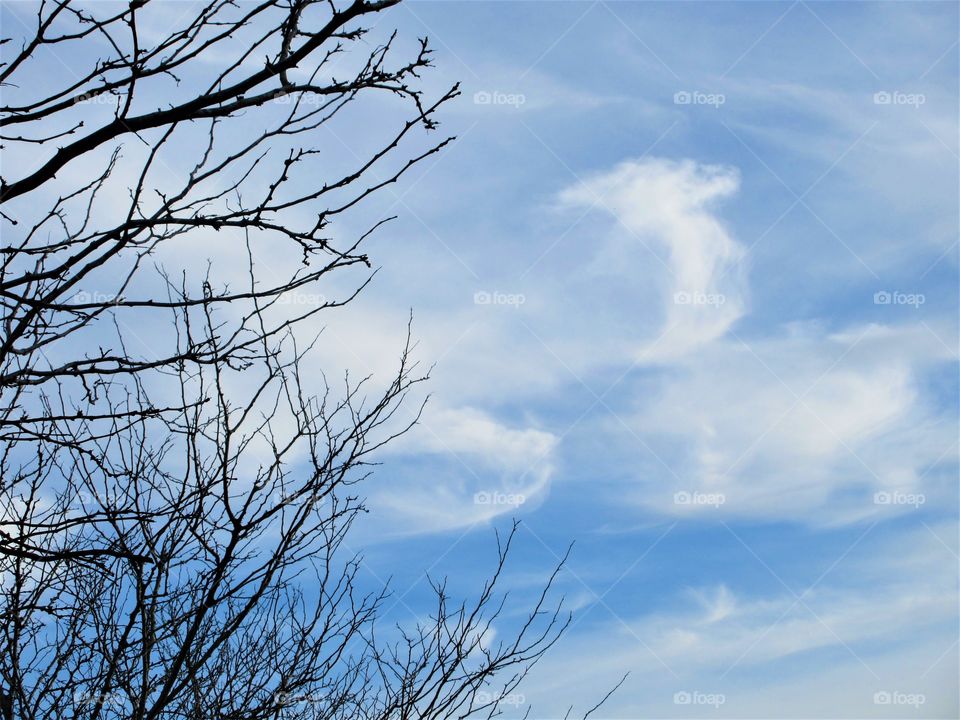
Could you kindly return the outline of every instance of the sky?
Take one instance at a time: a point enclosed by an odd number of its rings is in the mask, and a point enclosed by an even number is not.
[[[560,588],[575,611],[573,626],[512,699],[516,715],[530,702],[534,717],[561,717],[570,704],[582,712],[628,672],[625,682],[598,713],[605,717],[954,717],[958,716],[957,511],[957,5],[944,3],[618,3],[413,2],[392,10],[382,23],[429,36],[436,46],[437,84],[461,79],[464,95],[446,113],[442,130],[459,136],[449,150],[384,201],[400,218],[373,246],[383,269],[360,304],[375,329],[367,342],[356,328],[339,330],[345,343],[376,355],[384,337],[401,337],[403,315],[412,306],[419,356],[436,363],[423,425],[393,447],[372,483],[369,572],[408,593],[395,609],[399,620],[419,612],[427,590],[423,567],[470,593],[491,565],[491,529],[522,519],[510,575],[517,611],[570,542],[576,542]]]
[[[328,316],[312,362],[332,375],[342,368],[386,378],[395,365],[412,310],[417,359],[432,369],[423,419],[410,433],[384,449],[365,489],[369,509],[349,545],[364,554],[363,580],[374,589],[388,580],[395,593],[383,622],[410,623],[430,612],[429,578],[448,576],[451,593],[477,594],[495,559],[495,533],[521,523],[503,583],[511,597],[498,633],[507,634],[571,543],[574,547],[557,587],[575,616],[572,626],[505,705],[505,716],[557,717],[587,710],[626,674],[623,684],[593,718],[950,718],[958,716],[958,138],[958,5],[938,2],[480,2],[412,0],[382,13],[372,34],[398,29],[402,48],[426,34],[435,48],[435,68],[422,79],[434,97],[459,80],[463,94],[442,111],[440,130],[458,139],[335,228],[346,237],[387,214],[398,217],[366,245],[379,272],[357,301]],[[373,112],[323,131],[332,164],[362,154],[386,116]]]

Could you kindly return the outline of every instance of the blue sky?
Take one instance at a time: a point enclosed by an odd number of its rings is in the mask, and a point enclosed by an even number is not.
[[[629,672],[599,716],[613,718],[668,717],[958,717],[958,633],[957,343],[958,309],[958,6],[932,2],[414,2],[383,12],[372,38],[398,27],[401,50],[426,34],[436,48],[436,69],[422,79],[433,96],[460,80],[464,93],[443,112],[441,130],[459,139],[333,229],[348,238],[387,214],[398,218],[366,246],[379,273],[356,302],[323,318],[324,335],[310,360],[333,377],[342,369],[390,377],[413,309],[417,359],[434,367],[422,424],[385,450],[366,489],[369,509],[350,545],[365,554],[364,579],[374,589],[389,578],[396,594],[384,623],[414,623],[431,609],[425,570],[462,596],[478,592],[494,559],[494,530],[523,521],[504,581],[511,597],[497,633],[506,636],[561,555],[576,543],[558,588],[576,614],[572,628],[530,676],[506,714],[561,718],[570,704],[582,713]],[[320,139],[330,168],[349,163],[399,119],[394,105],[375,100]],[[218,236],[165,260],[190,265],[224,239]],[[346,273],[339,284],[319,289],[332,298],[359,278]],[[63,58],[40,58],[41,71],[62,72]],[[224,275],[244,269],[225,258],[216,267]],[[17,22],[18,6],[6,5],[5,22]]]
[[[479,584],[492,553],[491,528],[523,519],[511,575],[517,608],[569,542],[577,541],[561,588],[577,611],[575,624],[522,690],[536,717],[559,717],[570,703],[584,709],[627,671],[630,677],[601,713],[609,717],[947,717],[957,716],[957,373],[957,7],[938,3],[415,3],[393,10],[382,23],[430,36],[438,46],[436,84],[462,79],[465,95],[446,113],[444,129],[460,136],[449,151],[383,202],[400,216],[392,231],[373,241],[383,271],[361,304],[375,329],[371,357],[413,306],[421,358],[437,361],[425,424],[386,456],[371,493],[369,572],[408,593],[395,609],[400,623],[423,610],[426,566],[465,593]],[[357,329],[334,329],[348,346],[361,347]],[[475,493],[486,493],[502,504],[474,504]]]

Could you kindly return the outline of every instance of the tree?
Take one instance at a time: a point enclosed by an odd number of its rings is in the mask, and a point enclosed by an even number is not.
[[[376,451],[418,420],[418,407],[408,410],[403,400],[424,377],[411,357],[410,335],[390,381],[345,379],[311,395],[304,362],[317,337],[302,331],[319,314],[348,304],[372,277],[362,243],[386,218],[349,240],[334,239],[334,223],[451,141],[451,137],[409,149],[433,134],[438,108],[459,94],[456,86],[428,100],[419,75],[431,65],[427,39],[399,52],[397,35],[372,48],[363,25],[399,0],[208,0],[196,5],[135,0],[124,4],[47,1],[6,9],[20,36],[2,38],[0,123],[6,160],[0,187],[2,242],[0,375],[0,570],[3,582],[0,716],[7,718],[396,718],[495,715],[501,698],[557,638],[569,618],[549,598],[558,567],[516,634],[493,644],[484,639],[505,604],[495,587],[516,529],[499,539],[495,571],[472,603],[454,603],[441,582],[434,583],[437,605],[429,623],[386,631],[375,623],[387,592],[360,593],[356,581],[361,559],[347,552],[343,542],[363,504],[354,486],[366,477]],[[373,97],[405,106],[408,119],[350,168],[328,168],[322,130]],[[285,300],[353,269],[364,274],[343,297],[300,305]],[[242,257],[244,283],[232,285],[217,268]],[[187,249],[210,257],[205,265],[171,262]]]

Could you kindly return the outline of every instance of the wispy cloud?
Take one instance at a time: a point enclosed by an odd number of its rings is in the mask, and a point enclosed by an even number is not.
[[[648,248],[660,259],[664,321],[661,331],[665,336],[641,349],[639,354],[649,360],[666,359],[679,356],[722,335],[745,311],[746,300],[740,264],[744,255],[744,247],[734,239],[714,210],[738,191],[740,175],[735,168],[700,164],[692,160],[675,161],[659,158],[623,162],[608,172],[596,175],[563,191],[560,200],[569,207],[596,207],[612,215],[614,221],[609,242],[633,244]],[[623,273],[640,272],[638,268],[620,267]]]

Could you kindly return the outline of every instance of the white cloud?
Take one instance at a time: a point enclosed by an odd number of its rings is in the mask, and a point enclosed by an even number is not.
[[[666,254],[653,279],[664,287],[664,319],[656,338],[640,332],[625,340],[636,344],[638,362],[657,372],[635,404],[632,426],[626,434],[619,419],[603,425],[600,431],[644,452],[634,487],[616,489],[618,501],[625,494],[655,514],[683,515],[699,514],[800,520],[813,524],[852,522],[867,517],[912,511],[918,502],[947,500],[953,496],[943,482],[944,468],[956,458],[952,416],[926,384],[931,372],[953,358],[943,338],[952,335],[932,319],[894,326],[852,325],[836,333],[815,322],[795,323],[740,338],[733,325],[747,313],[748,286],[742,266],[745,250],[717,218],[717,204],[738,192],[739,176],[736,169],[704,165],[688,160],[649,159],[626,162],[560,194],[564,206],[601,206],[618,220],[597,251],[598,262],[623,274],[641,274],[637,263],[626,262],[625,246],[649,246]],[[903,493],[889,503],[874,493]]]
[[[731,235],[715,212],[717,204],[738,192],[739,175],[735,168],[701,164],[691,160],[674,161],[656,158],[626,161],[609,172],[600,174],[562,192],[560,198],[562,204],[571,207],[600,207],[615,216],[614,242],[638,244],[651,249],[658,257],[663,254],[659,267],[665,310],[663,330],[671,330],[663,339],[648,341],[640,356],[650,360],[676,357],[720,336],[745,312],[746,289],[742,281],[739,263],[743,260],[744,248]],[[636,268],[624,267],[621,272],[634,272]]]
[[[936,395],[923,387],[929,368],[950,359],[940,341],[924,328],[867,326],[831,336],[815,325],[797,325],[784,335],[743,343],[735,338],[718,342],[688,358],[665,377],[655,398],[644,398],[635,418],[636,431],[671,469],[642,478],[635,496],[641,504],[667,514],[703,513],[803,520],[815,524],[851,521],[884,513],[913,511],[911,504],[875,504],[874,493],[882,491],[921,494],[930,503],[950,490],[942,484],[943,464],[957,456],[949,411],[939,407]],[[675,504],[673,494],[683,490],[722,495],[723,505]]]
[[[429,406],[419,424],[407,435],[387,447],[392,470],[374,477],[369,503],[372,513],[379,519],[378,532],[413,534],[445,531],[487,522],[501,515],[517,515],[542,502],[549,488],[558,438],[551,433],[530,427],[511,427],[476,408],[433,408]]]
[[[889,708],[873,704],[874,693],[883,690],[925,694],[925,702],[916,712],[917,717],[949,717],[956,707],[955,678],[956,654],[951,651],[952,638],[941,631],[956,619],[956,565],[942,538],[956,536],[956,526],[952,523],[901,533],[876,544],[864,542],[806,593],[804,587],[752,596],[725,585],[695,589],[677,598],[672,609],[639,616],[601,617],[608,611],[599,605],[592,609],[597,625],[562,640],[523,689],[540,717],[557,714],[552,700],[561,693],[564,702],[589,707],[610,684],[629,670],[627,685],[603,709],[605,717],[719,716],[724,717],[888,717]],[[725,702],[717,708],[676,706],[672,694],[682,690],[724,694]]]
[[[506,467],[518,468],[549,455],[556,446],[556,437],[549,433],[534,429],[512,429],[498,422],[488,414],[474,408],[432,408],[428,407],[421,424],[426,430],[408,438],[408,444],[402,441],[395,446],[395,450],[410,449],[434,453],[448,452],[473,454],[483,457],[496,458],[498,463]]]
[[[587,278],[529,277],[523,309],[472,304],[473,287],[457,282],[449,288],[461,304],[420,302],[414,332],[422,341],[417,357],[442,361],[430,388],[443,400],[430,407],[417,441],[402,439],[394,453],[410,461],[420,454],[418,472],[379,484],[372,498],[395,525],[426,532],[464,526],[518,510],[509,503],[474,504],[477,492],[523,494],[527,510],[547,494],[559,438],[524,421],[502,422],[486,403],[533,401],[552,398],[582,377],[592,386],[595,373],[606,365],[625,368],[632,358],[658,364],[654,393],[638,399],[628,444],[640,438],[673,472],[654,461],[617,493],[658,514],[708,513],[833,523],[911,508],[904,505],[874,505],[874,491],[925,492],[931,501],[941,490],[929,484],[938,474],[923,475],[932,463],[952,460],[949,422],[922,391],[925,371],[944,358],[944,347],[922,326],[851,328],[832,334],[812,323],[743,344],[729,332],[747,310],[748,287],[741,269],[744,249],[718,216],[718,206],[739,192],[738,170],[686,160],[649,159],[627,161],[560,193],[561,206],[571,209],[594,205],[617,219],[593,246],[577,247],[578,260],[593,270]],[[324,331],[310,359],[335,383],[349,367],[357,378],[372,372],[374,385],[390,379],[403,344],[407,309],[376,293],[376,285],[345,309],[321,313],[305,330]],[[604,292],[598,273],[616,273],[658,289],[662,317],[657,325],[643,324],[651,313]],[[674,504],[675,491],[723,492],[721,508]],[[221,280],[243,277],[236,258],[217,267]],[[644,267],[625,248],[649,247],[663,262],[646,257]],[[348,283],[318,287],[331,298],[344,298]],[[394,272],[409,285],[410,269],[401,262]],[[444,277],[440,261],[427,267],[431,276]],[[319,373],[306,377],[321,391]],[[618,421],[608,432],[623,431]],[[676,303],[678,293],[691,302]]]

